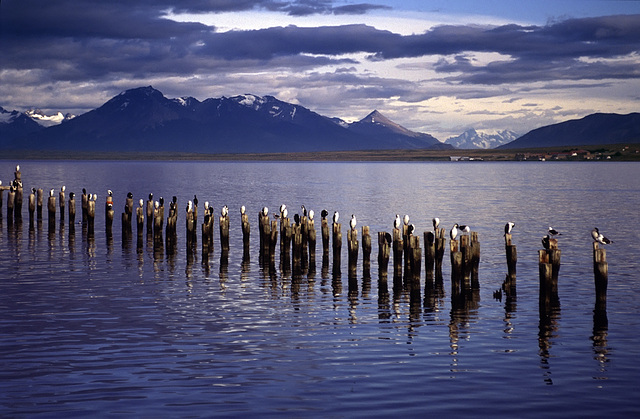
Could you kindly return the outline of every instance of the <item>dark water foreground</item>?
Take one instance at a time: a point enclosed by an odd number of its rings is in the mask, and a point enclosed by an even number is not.
[[[21,162],[25,192],[33,186],[79,192],[83,187],[98,194],[95,238],[88,238],[80,224],[49,227],[46,219],[30,231],[25,203],[23,224],[8,222],[4,207],[0,233],[0,417],[122,416],[210,416],[435,417],[633,417],[640,409],[637,391],[640,333],[640,237],[635,227],[640,221],[640,164],[525,163],[429,164],[369,163],[179,163],[155,162]],[[453,223],[469,224],[478,233],[482,248],[478,286],[462,300],[451,298],[448,257],[445,257],[442,286],[425,290],[424,269],[420,292],[412,293],[391,278],[380,280],[374,251],[370,279],[359,268],[356,282],[347,279],[346,250],[343,246],[342,276],[333,275],[333,266],[323,266],[319,251],[317,269],[299,279],[281,273],[277,257],[275,276],[261,268],[258,258],[257,212],[264,204],[274,211],[283,201],[294,214],[302,203],[315,210],[341,211],[345,227],[351,212],[373,232],[390,231],[395,213],[409,214],[420,233],[430,227],[430,219],[437,215],[448,230]],[[121,239],[119,217],[128,191],[138,198],[179,196],[177,254],[155,253],[146,241],[142,248]],[[220,257],[219,245],[208,259],[197,252],[191,258],[185,250],[183,209],[194,194],[218,208],[226,204],[232,212],[229,260]],[[559,242],[562,254],[557,304],[550,310],[539,310],[537,250],[549,224],[564,233]],[[616,243],[608,248],[609,286],[606,310],[596,312],[589,231],[596,226]],[[517,223],[512,236],[519,252],[516,298],[493,298],[506,273],[502,228],[507,219]],[[239,207],[245,204],[253,227],[250,260],[243,260]],[[116,213],[113,238],[106,238],[102,209],[107,189],[113,189]],[[16,162],[0,162],[2,184],[10,182]]]

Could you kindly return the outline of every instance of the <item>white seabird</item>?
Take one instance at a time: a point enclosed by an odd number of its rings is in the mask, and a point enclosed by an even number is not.
[[[554,229],[555,228],[549,227],[548,230],[549,235],[552,236],[561,235],[561,233]]]
[[[339,213],[338,211],[334,211],[333,219],[333,223],[335,224],[338,223],[339,217]]]
[[[402,222],[400,218],[399,214],[396,214],[396,216],[394,222],[394,227],[395,229],[399,229],[401,227],[402,223]]]
[[[455,223],[450,231],[450,236],[451,240],[455,240],[458,234],[458,225],[456,222],[456,225]]]
[[[507,234],[511,234],[512,229],[515,225],[516,224],[512,222],[508,222],[505,224],[504,231],[505,235]]]
[[[435,232],[437,230],[440,223],[440,219],[437,217],[433,218],[432,220],[434,231]]]
[[[350,226],[352,230],[355,230],[357,222],[356,218],[354,214],[352,214],[350,222]]]

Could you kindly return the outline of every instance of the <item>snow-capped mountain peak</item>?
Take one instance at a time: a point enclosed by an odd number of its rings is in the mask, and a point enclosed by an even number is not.
[[[519,137],[517,133],[509,130],[497,131],[478,131],[472,128],[471,128],[457,136],[448,138],[445,142],[446,144],[450,144],[457,148],[464,149],[491,149],[510,142]]]
[[[73,119],[76,115],[68,114],[62,114],[62,112],[58,112],[52,115],[48,115],[38,109],[30,109],[24,113],[36,122],[45,127],[57,125],[67,120]]]

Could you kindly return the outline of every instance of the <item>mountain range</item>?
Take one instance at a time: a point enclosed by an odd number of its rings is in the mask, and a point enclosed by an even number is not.
[[[600,113],[535,129],[520,137],[515,132],[506,130],[495,133],[482,132],[471,129],[456,137],[451,137],[443,143],[429,134],[412,131],[392,121],[376,110],[359,121],[349,123],[341,119],[323,116],[304,107],[279,100],[272,96],[240,95],[232,97],[211,98],[201,101],[191,97],[169,99],[151,86],[126,90],[97,108],[78,116],[58,114],[48,116],[36,109],[25,112],[8,111],[0,107],[0,150],[8,151],[151,152],[216,153],[281,153],[292,152],[370,150],[529,148],[561,146],[581,146],[624,143],[640,143],[640,113],[624,115]]]
[[[98,108],[53,126],[37,129],[33,126],[22,135],[0,140],[0,148],[19,150],[114,152],[252,153],[314,151],[451,148],[428,134],[414,132],[392,122],[376,110],[360,121],[351,123],[322,116],[304,107],[284,102],[270,96],[261,97],[248,94],[231,97],[212,98],[201,101],[191,97],[168,99],[159,91],[149,86],[129,90],[117,95]]]
[[[459,149],[492,149],[504,144],[506,144],[513,141],[520,136],[514,132],[509,130],[505,130],[493,133],[479,132],[472,128],[457,136],[448,138],[444,143],[449,144]]]
[[[535,129],[512,142],[498,147],[499,149],[549,147],[558,145],[569,146],[597,145],[631,143],[640,143],[640,113],[632,113],[625,115],[606,113],[595,113],[580,119],[572,120]]]

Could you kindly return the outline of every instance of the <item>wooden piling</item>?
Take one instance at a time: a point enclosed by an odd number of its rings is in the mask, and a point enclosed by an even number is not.
[[[3,203],[3,196],[5,188],[6,187],[1,186],[1,180],[0,183],[0,219],[1,221],[3,217],[2,213]]]
[[[154,220],[155,219],[154,214],[154,209],[153,194],[149,194],[148,200],[146,202],[146,209],[147,227],[147,231],[148,233],[153,232]]]
[[[367,279],[371,277],[370,272],[370,257],[372,249],[372,242],[371,237],[370,230],[369,226],[362,226],[362,250],[363,256],[362,260],[363,270],[363,278]]]
[[[507,275],[510,281],[515,281],[516,277],[517,253],[516,246],[512,244],[512,235],[508,233],[504,235],[505,239],[505,248],[507,263],[508,272]]]
[[[321,223],[321,231],[322,241],[323,251],[323,255],[326,254],[328,255],[329,251],[329,227],[328,222],[326,218],[322,218]]]
[[[418,289],[419,290],[421,274],[422,258],[422,250],[420,246],[420,241],[419,236],[408,235],[409,245],[409,275],[412,285],[412,289]]]
[[[88,221],[88,205],[89,197],[87,193],[85,188],[83,188],[81,198],[82,221],[83,225],[85,225]],[[38,190],[38,199],[40,205],[41,190]]]
[[[435,254],[434,263],[434,268],[436,276],[442,277],[442,266],[445,250],[446,241],[444,228],[436,229],[435,234],[434,250]]]
[[[243,248],[245,249],[249,249],[250,245],[250,225],[249,221],[248,214],[244,213],[241,213],[241,223],[243,238]]]
[[[423,233],[424,241],[425,265],[425,278],[426,285],[433,284],[434,274],[435,252],[435,235],[432,231],[427,231]],[[430,285],[429,288],[433,288]]]
[[[61,189],[59,192],[59,200],[60,218],[60,222],[63,223],[65,218],[65,210],[66,212],[65,204],[66,206],[65,188],[63,185]]]
[[[292,233],[292,237],[293,259],[292,257],[293,273],[294,277],[300,277],[302,273],[302,266],[303,244],[303,240],[302,229],[300,224],[295,224],[291,229]]]
[[[69,195],[69,204],[68,209],[69,221],[70,225],[71,225],[75,224],[76,210],[75,195],[72,191]]]
[[[29,216],[29,225],[32,226],[34,225],[34,219],[36,207],[36,196],[35,189],[30,193],[29,198],[28,208]],[[1,203],[0,201],[0,205],[1,207]]]
[[[404,246],[402,236],[402,232],[399,228],[394,228],[392,234],[393,258],[394,274],[394,278],[402,278],[403,260]]]
[[[51,194],[48,199],[48,203],[47,205],[48,211],[48,215],[49,231],[51,231],[55,229],[55,225],[56,203],[56,197]]]
[[[315,272],[316,266],[316,236],[317,234],[315,228],[315,219],[308,219],[307,222],[308,246],[309,258],[309,271]]]
[[[15,195],[15,190],[13,186],[11,186],[8,193],[7,202],[7,218],[9,222],[12,222],[14,218]]]
[[[379,247],[378,256],[378,268],[381,276],[387,276],[388,272],[388,264],[390,256],[391,247],[389,238],[391,237],[389,233],[383,232],[378,232],[378,243]]]
[[[596,296],[596,310],[606,310],[606,301],[608,281],[608,263],[606,257],[606,251],[604,248],[600,248],[598,242],[593,242],[593,258],[594,276]]]
[[[143,235],[144,231],[144,224],[145,212],[144,203],[142,199],[139,201],[139,205],[136,209],[136,220],[137,230],[138,243],[142,243],[141,239]]]
[[[222,251],[229,251],[229,219],[228,215],[224,216],[221,215],[219,218],[220,243]]]
[[[355,229],[349,229],[347,238],[348,240],[348,278],[357,278],[357,262],[359,250],[358,231]]]
[[[334,276],[339,276],[341,271],[341,252],[342,240],[341,223],[333,223],[332,226],[333,238],[332,242],[333,256],[333,272]]]
[[[450,242],[450,251],[451,273],[451,278],[452,292],[459,293],[462,287],[463,271],[463,255],[459,248],[459,244],[458,240],[452,239]]]

